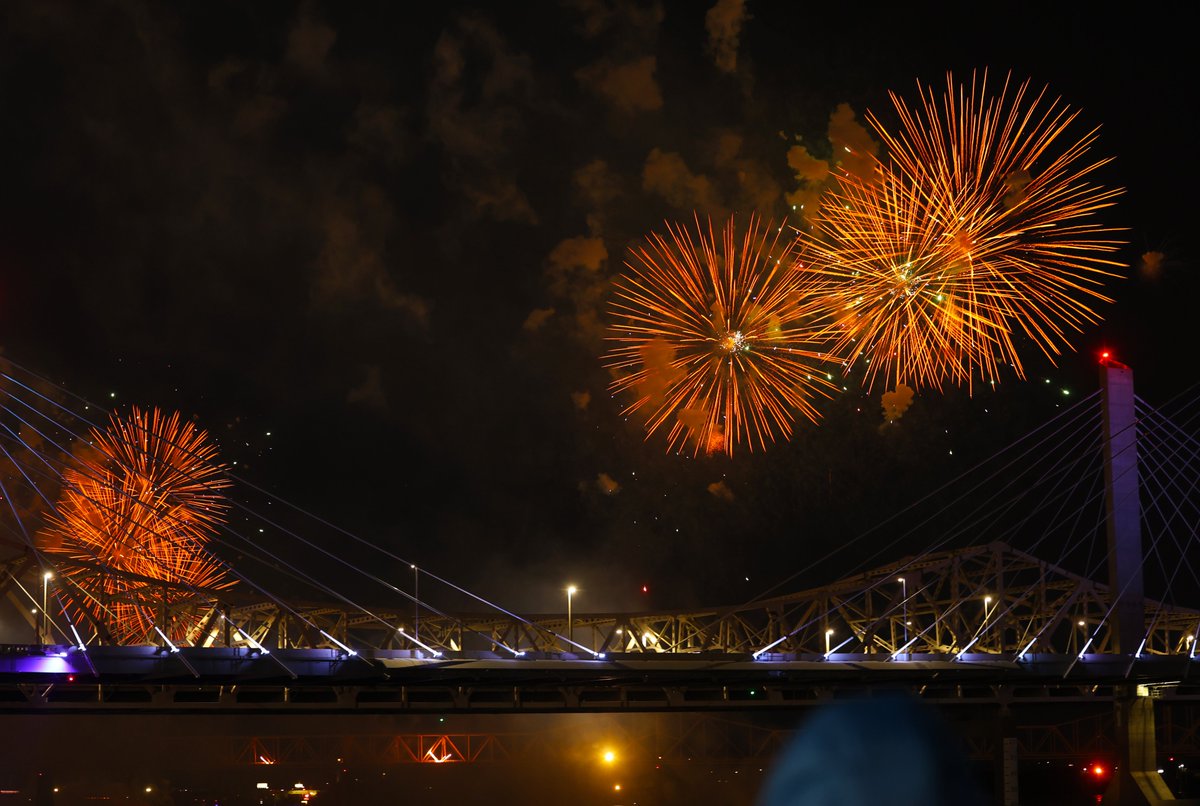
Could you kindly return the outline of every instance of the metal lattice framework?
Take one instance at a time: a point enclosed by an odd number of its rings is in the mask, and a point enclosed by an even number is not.
[[[590,634],[584,643],[603,653],[701,653],[749,654],[778,641],[772,652],[797,655],[955,655],[965,652],[1014,656],[1027,653],[1079,654],[1090,639],[1089,652],[1107,653],[1112,639],[1108,617],[1112,599],[1110,588],[1000,543],[907,558],[828,585],[736,607],[666,613],[624,614],[578,614],[572,622]],[[498,644],[549,652],[563,649],[558,637],[568,631],[565,614],[536,617],[537,630],[516,620],[491,617],[423,618],[420,627],[427,642],[458,649],[471,632],[491,635]],[[1200,622],[1199,610],[1146,601],[1146,654],[1190,653]],[[346,626],[352,630],[368,626],[351,617]]]
[[[747,655],[773,643],[772,655],[813,657],[861,655],[882,659],[900,656],[996,655],[1109,653],[1112,640],[1110,588],[999,542],[981,546],[907,558],[823,586],[733,607],[672,612],[575,614],[571,628],[581,643],[601,653]],[[178,596],[163,604],[169,618],[175,607],[190,613],[203,606],[207,612],[187,638],[195,646],[261,646],[273,648],[337,648],[333,639],[383,649],[419,649],[408,637],[381,626],[380,620],[400,625],[411,623],[412,612],[373,611],[372,616],[330,606],[284,607],[272,602],[239,603],[219,600],[215,590],[207,596]],[[546,614],[519,618],[479,615],[422,615],[419,641],[447,653],[469,650],[493,650],[502,645],[526,652],[557,653],[566,650],[562,638],[568,631],[566,614]],[[1200,623],[1200,610],[1146,600],[1144,655],[1190,655]]]
[[[229,564],[220,565],[244,584],[170,578],[152,561],[131,568],[124,556],[62,551],[31,541],[15,507],[23,531],[1,538],[0,591],[28,620],[35,636],[27,660],[9,671],[42,668],[35,655],[57,655],[56,637],[67,641],[63,670],[88,668],[98,682],[95,701],[106,705],[113,695],[107,675],[186,674],[210,688],[262,670],[319,687],[344,674],[340,663],[349,662],[355,679],[386,688],[389,703],[408,708],[414,701],[405,687],[439,689],[435,703],[462,707],[576,707],[604,687],[618,694],[602,700],[613,708],[630,707],[641,668],[660,690],[641,705],[673,707],[703,700],[731,702],[764,681],[771,663],[793,677],[795,700],[831,676],[858,684],[906,666],[909,683],[943,674],[1067,679],[1081,661],[1089,668],[1074,678],[1163,682],[1191,665],[1200,631],[1200,609],[1143,597],[1142,572],[1156,561],[1154,583],[1168,599],[1180,569],[1197,579],[1187,554],[1196,534],[1190,494],[1198,482],[1186,464],[1198,454],[1194,438],[1151,409],[1133,417],[1132,379],[1126,367],[1104,366],[1105,394],[1121,394],[1122,406],[1083,400],[1035,431],[1046,431],[970,482],[968,494],[992,486],[964,518],[948,510],[955,498],[940,495],[940,524],[897,533],[928,550],[809,589],[726,607],[638,613],[514,614],[379,547],[367,545],[413,571],[411,594],[385,578],[390,572],[357,565],[299,533],[285,534],[321,557],[367,578],[374,593],[355,589],[352,598],[224,524],[201,507],[202,532],[224,549],[312,587],[308,599],[277,595]],[[14,470],[28,484],[37,465],[70,467],[64,444],[30,443],[0,419],[14,450],[6,449]],[[99,530],[106,535],[135,523],[151,544],[175,533],[174,522],[129,500],[128,515]],[[416,596],[419,573],[491,609],[448,613]],[[1105,558],[1093,564],[1094,548],[1104,542],[1106,499],[1110,565],[1119,536],[1125,570],[1107,585],[1094,580]],[[98,609],[66,607],[82,579],[112,580]],[[104,614],[135,606],[144,622],[137,635],[112,629]],[[1147,508],[1121,503],[1122,528],[1114,538],[1114,490]],[[1044,543],[1059,546],[1061,560],[1049,563],[1033,554]],[[82,489],[79,478],[64,470],[62,493]],[[23,506],[34,517],[65,523],[61,506],[56,515]],[[1101,463],[1107,479],[1090,494],[1081,479],[1098,477]],[[215,706],[248,704],[205,690]],[[336,707],[360,707],[361,701],[338,694]],[[580,664],[607,659],[612,669],[598,671]],[[1088,572],[1076,570],[1081,547],[1086,547]],[[143,447],[133,438],[117,441],[135,454]],[[191,469],[179,479],[187,484],[203,482]],[[149,461],[139,453],[126,464],[136,468]],[[1125,527],[1141,522],[1147,539]],[[1098,435],[1094,415],[1103,412],[1105,424]],[[49,586],[59,563],[71,565]],[[185,449],[176,467],[194,459]],[[5,416],[16,417],[9,405],[0,399]],[[691,677],[682,689],[675,672]],[[1082,512],[1098,516],[1089,528]],[[777,688],[776,700],[793,696]],[[153,483],[136,495],[158,491]],[[521,675],[536,674],[532,687]]]

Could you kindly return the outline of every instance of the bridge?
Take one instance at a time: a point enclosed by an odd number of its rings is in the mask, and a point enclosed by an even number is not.
[[[240,536],[217,528],[202,558],[227,570],[236,583],[204,584],[170,572],[178,557],[153,556],[131,568],[100,552],[64,554],[39,535],[39,519],[66,521],[45,489],[87,490],[69,470],[69,441],[88,439],[87,405],[10,364],[0,374],[0,461],[11,463],[2,492],[12,513],[0,592],[27,620],[34,642],[0,647],[0,713],[376,713],[735,712],[809,707],[846,692],[904,688],[932,702],[976,705],[1005,713],[1024,704],[1109,704],[1124,732],[1118,737],[1128,773],[1122,802],[1159,802],[1165,789],[1153,781],[1155,706],[1187,708],[1200,697],[1200,686],[1192,681],[1200,612],[1188,598],[1200,584],[1189,560],[1196,527],[1197,442],[1187,428],[1134,396],[1130,369],[1110,361],[1101,367],[1101,391],[1074,405],[1000,457],[999,467],[976,467],[973,484],[998,502],[991,509],[977,507],[937,530],[922,553],[882,561],[830,583],[733,605],[676,612],[515,613],[415,564],[408,590],[356,568],[398,601],[367,606],[294,566],[286,569],[324,595],[307,601],[279,594],[218,558]],[[478,605],[472,609],[443,610],[417,590],[422,578]],[[126,520],[140,518],[136,493],[127,501],[93,494],[87,501],[106,513],[126,508]],[[1034,541],[1021,548],[993,536],[1000,523]],[[1001,491],[1036,487],[1048,490],[1036,505]],[[342,562],[335,551],[309,545],[331,561]],[[1058,555],[1052,562],[1035,553],[1044,544]],[[1146,579],[1153,579],[1160,594],[1145,596]],[[1085,514],[1099,507],[1101,518],[1089,524]],[[406,560],[376,546],[394,564]]]
[[[0,690],[0,709],[238,709],[416,711],[520,711],[772,708],[818,702],[831,691],[855,687],[909,687],[938,698],[1046,698],[1111,696],[1115,686],[1138,685],[1179,698],[1193,698],[1200,687],[1184,685],[1194,661],[1193,643],[1200,611],[1150,600],[1144,603],[1145,630],[1136,653],[1117,652],[1111,589],[999,542],[898,560],[825,586],[730,607],[678,613],[581,613],[568,628],[566,614],[501,615],[493,613],[428,616],[421,621],[422,642],[445,649],[405,648],[403,632],[375,629],[375,615],[400,624],[400,613],[357,614],[329,606],[295,606],[297,615],[275,604],[212,605],[200,625],[208,645],[89,646],[53,645],[9,646],[0,656],[0,677],[16,686]],[[304,631],[291,626],[296,621],[317,627],[327,646],[304,646]],[[472,639],[489,642],[485,649],[462,648]],[[580,646],[564,644],[569,632]]]

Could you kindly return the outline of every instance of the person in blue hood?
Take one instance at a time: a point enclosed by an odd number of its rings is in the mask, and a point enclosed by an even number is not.
[[[892,696],[836,701],[817,707],[776,759],[758,799],[758,806],[981,806],[987,803],[972,775],[968,760],[937,712],[925,704],[908,696]]]

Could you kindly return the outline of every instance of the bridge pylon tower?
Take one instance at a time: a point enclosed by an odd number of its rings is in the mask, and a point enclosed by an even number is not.
[[[1100,375],[1102,393],[1103,439],[1109,585],[1115,623],[1113,651],[1130,657],[1140,652],[1146,629],[1143,574],[1144,554],[1141,531],[1140,480],[1138,462],[1137,423],[1132,369],[1110,358],[1106,352],[1101,362]],[[1154,806],[1167,803],[1184,803],[1174,797],[1158,770],[1153,699],[1138,695],[1137,686],[1127,684],[1115,704],[1118,760],[1117,769],[1103,800],[1116,806]]]
[[[1143,548],[1142,544],[1136,413],[1132,369],[1105,357],[1101,365],[1104,465],[1109,585],[1113,601],[1113,613],[1116,623],[1114,651],[1119,654],[1132,655],[1139,651],[1139,645],[1145,633],[1145,613],[1143,579]]]

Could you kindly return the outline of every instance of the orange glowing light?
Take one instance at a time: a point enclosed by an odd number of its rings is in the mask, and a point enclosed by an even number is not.
[[[1074,140],[1066,132],[1079,114],[1023,83],[1013,89],[1008,78],[993,96],[985,73],[963,86],[948,75],[944,94],[921,86],[919,103],[911,108],[896,94],[890,94],[900,122],[895,131],[871,113],[866,118],[888,151],[870,180],[846,174],[827,193],[812,233],[802,233],[801,255],[830,279],[830,304],[839,311],[837,347],[851,368],[863,358],[866,386],[877,380],[919,388],[997,379],[1008,365],[1023,378],[1021,352],[1029,342],[1052,361],[1069,347],[1070,336],[1100,318],[1093,307],[1110,301],[1102,286],[1125,267],[1109,257],[1124,243],[1095,218],[1122,192],[1095,185],[1093,173],[1108,160],[1085,158],[1096,139],[1096,129]]]
[[[175,414],[167,415],[156,408],[146,412],[134,407],[126,418],[113,415],[107,430],[91,429],[91,452],[63,471],[64,486],[54,514],[38,538],[43,549],[57,558],[56,567],[66,579],[58,591],[75,609],[106,628],[118,643],[157,643],[156,626],[175,640],[184,639],[212,598],[203,592],[229,588],[233,583],[222,564],[206,550],[213,531],[224,523],[228,506],[223,492],[229,483],[207,433]],[[165,602],[175,615],[169,624],[160,623],[158,614]]]
[[[780,237],[783,230],[754,217],[739,231],[732,216],[719,231],[695,218],[695,233],[668,222],[666,234],[653,233],[645,245],[631,250],[625,273],[616,283],[605,363],[617,376],[610,388],[635,395],[623,413],[645,412],[647,436],[666,430],[668,450],[682,450],[690,443],[693,454],[722,452],[732,456],[735,446],[763,450],[778,437],[788,439],[797,415],[816,421],[815,397],[828,396],[835,387],[827,378],[825,346],[830,330],[812,286],[825,282],[797,263],[793,239]]]

